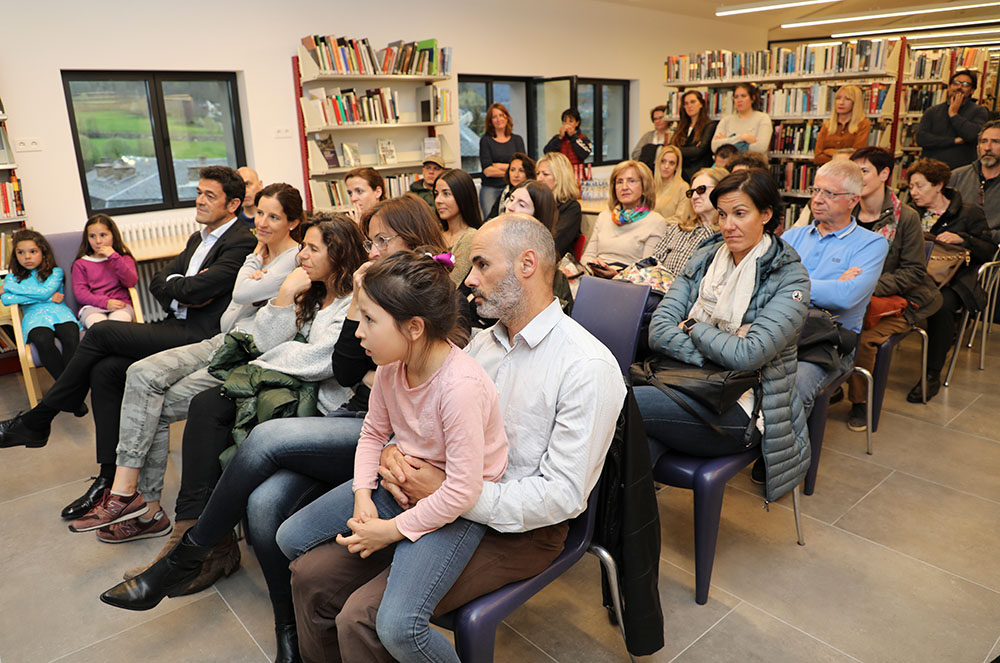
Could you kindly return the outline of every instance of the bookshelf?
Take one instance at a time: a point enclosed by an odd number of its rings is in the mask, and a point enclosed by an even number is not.
[[[386,178],[386,196],[402,195],[416,179],[428,150],[425,139],[432,138],[439,142],[441,153],[449,167],[457,167],[459,160],[438,129],[455,124],[457,88],[451,72],[451,48],[440,48],[433,39],[416,42],[395,41],[380,49],[373,49],[367,39],[327,36],[308,36],[302,39],[292,62],[303,173],[307,208],[316,211],[342,211],[350,208],[342,175],[357,167],[372,167]]]
[[[0,280],[8,273],[8,261],[12,253],[11,238],[14,232],[25,227],[27,219],[23,202],[21,183],[16,173],[16,166],[12,144],[8,136],[6,123],[8,118],[5,112],[2,101],[0,101]],[[0,375],[20,371],[20,366],[16,347],[13,343],[13,335],[0,330]],[[6,307],[0,304],[0,326],[11,326],[11,316]]]

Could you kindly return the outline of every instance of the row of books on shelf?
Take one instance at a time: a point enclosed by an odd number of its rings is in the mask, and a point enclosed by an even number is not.
[[[309,90],[300,100],[306,127],[327,126],[346,126],[370,124],[397,124],[405,121],[445,123],[451,121],[450,105],[451,91],[431,85],[417,88],[415,92],[416,113],[412,120],[400,111],[398,92],[388,87],[368,89],[361,93],[351,89],[330,88],[326,89],[321,87]]]
[[[948,78],[950,74],[951,62],[951,51],[946,49],[930,50],[914,51],[909,72],[909,78],[916,80],[923,80],[934,81]]]
[[[808,207],[808,203],[806,202],[794,201],[796,202],[786,202],[784,206],[783,215],[783,227],[786,229],[791,228],[796,222],[804,209]]]
[[[771,164],[770,169],[772,175],[780,190],[787,193],[802,193],[812,185],[818,167],[808,163],[790,162]]]
[[[309,184],[314,209],[349,208],[351,204],[347,189],[346,183],[343,179],[325,181],[321,180],[310,180]],[[420,178],[414,174],[400,174],[382,178],[386,186],[386,198],[392,198],[400,196],[409,191],[411,185]]]
[[[804,87],[790,87],[779,89],[765,89],[761,91],[762,110],[775,117],[802,116],[828,117],[832,113],[836,94],[840,86],[824,84],[815,84]],[[862,93],[862,106],[865,113],[871,115],[880,114],[885,110],[890,110],[884,105],[892,88],[892,83],[872,82],[860,86]]]
[[[801,157],[814,155],[818,135],[823,125],[823,121],[817,120],[804,123],[779,123],[774,126],[769,154],[773,157],[786,157],[790,156]],[[867,145],[888,147],[892,130],[891,126],[881,126],[877,125],[871,127],[867,141]]]
[[[6,353],[16,351],[16,345],[13,339],[13,328],[9,325],[0,326],[0,353]]]
[[[923,112],[932,106],[947,101],[947,89],[938,85],[913,84],[902,87],[900,101],[901,112]]]
[[[860,39],[853,43],[847,42],[825,45],[801,45],[794,49],[777,46],[767,50],[740,52],[725,50],[714,50],[668,57],[665,63],[665,78],[668,83],[689,83],[701,81],[720,81],[791,76],[852,74],[868,72],[883,73],[891,69],[893,62],[889,56],[892,45],[899,42],[882,39],[872,40]]]
[[[8,182],[0,182],[0,218],[9,218],[23,216],[25,212],[20,182],[15,173],[11,170]]]
[[[339,149],[331,135],[314,134],[314,138],[308,143],[310,167],[313,171],[360,167],[364,165],[391,166],[400,164],[400,156],[392,139],[380,138],[376,140],[375,159],[364,158],[358,142],[341,142]],[[423,137],[422,153],[418,150],[415,157],[412,152],[404,152],[404,155],[413,160],[409,164],[420,163],[416,160],[433,155],[442,155],[442,137]],[[372,154],[366,150],[366,154]]]
[[[449,74],[451,65],[451,48],[438,48],[436,38],[410,42],[398,41],[391,42],[384,48],[376,50],[370,44],[367,38],[358,38],[312,35],[301,38],[301,42],[306,54],[323,74],[356,75],[422,75],[433,76]]]

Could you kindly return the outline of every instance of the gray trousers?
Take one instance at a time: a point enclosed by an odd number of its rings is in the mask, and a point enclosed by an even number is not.
[[[222,384],[219,380],[209,375],[207,367],[216,350],[221,346],[225,335],[221,334],[197,343],[165,350],[134,363],[128,368],[121,413],[117,461],[119,467],[141,468],[138,487],[147,501],[159,500],[162,492],[169,448],[169,424],[186,418],[189,404],[194,396],[211,387]]]

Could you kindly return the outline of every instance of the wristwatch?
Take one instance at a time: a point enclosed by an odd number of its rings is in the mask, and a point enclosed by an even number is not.
[[[684,331],[689,334],[694,326],[698,322],[693,318],[689,318],[683,321],[682,324]]]

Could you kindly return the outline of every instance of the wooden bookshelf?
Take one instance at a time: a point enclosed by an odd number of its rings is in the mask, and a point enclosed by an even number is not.
[[[12,252],[9,243],[12,233],[25,227],[27,219],[24,209],[21,183],[16,173],[17,163],[10,162],[0,165],[0,204],[0,233],[3,237],[0,246],[0,280],[9,272],[6,262]],[[14,158],[12,144],[7,133],[6,123],[8,116],[4,113],[0,113],[0,155],[0,160],[8,161]],[[0,352],[0,375],[20,371],[20,362],[16,348]],[[7,307],[0,304],[0,325],[12,325],[11,316]]]

